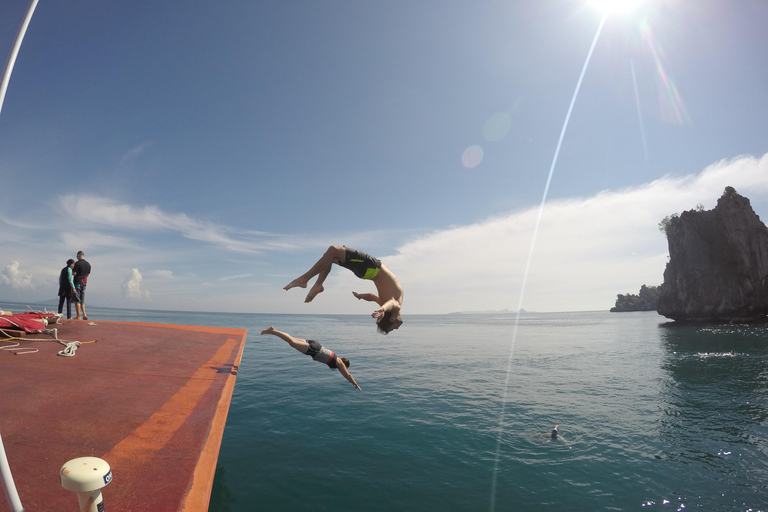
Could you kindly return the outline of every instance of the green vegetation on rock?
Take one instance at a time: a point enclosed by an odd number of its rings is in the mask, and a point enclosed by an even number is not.
[[[649,287],[642,285],[638,294],[618,294],[616,302],[614,307],[609,310],[612,312],[647,311],[656,311],[659,294],[659,286],[653,286]]]

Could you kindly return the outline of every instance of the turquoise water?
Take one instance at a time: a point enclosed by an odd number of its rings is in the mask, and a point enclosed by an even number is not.
[[[768,511],[768,332],[765,326],[682,326],[670,324],[656,314],[595,312],[522,315],[513,346],[513,315],[407,316],[404,327],[386,337],[375,332],[371,318],[356,316],[262,315],[157,312],[88,308],[93,318],[242,327],[249,331],[224,435],[211,502],[210,511],[394,511],[662,510]],[[302,338],[315,338],[352,361],[350,370],[364,391],[357,391],[339,375],[296,351],[274,336],[258,335],[269,324]],[[544,436],[556,423],[566,442],[551,440]],[[507,380],[506,406],[501,408]]]

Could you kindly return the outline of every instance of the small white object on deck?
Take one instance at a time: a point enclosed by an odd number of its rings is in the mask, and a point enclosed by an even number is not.
[[[61,484],[66,489],[77,493],[81,512],[98,512],[104,510],[101,489],[111,482],[112,476],[109,464],[102,459],[95,457],[80,457],[69,461],[63,465],[60,471]]]

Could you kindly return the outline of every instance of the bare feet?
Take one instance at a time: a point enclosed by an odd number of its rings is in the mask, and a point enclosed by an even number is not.
[[[324,287],[320,284],[316,283],[310,290],[308,294],[305,299],[305,303],[309,303],[313,300],[315,296],[324,291]]]
[[[276,331],[273,326],[270,326],[270,327],[266,329],[261,332],[262,335],[267,334],[274,334]]]
[[[294,287],[298,287],[305,288],[307,287],[307,281],[303,280],[300,278],[296,278],[290,283],[284,287],[284,290],[288,290]]]

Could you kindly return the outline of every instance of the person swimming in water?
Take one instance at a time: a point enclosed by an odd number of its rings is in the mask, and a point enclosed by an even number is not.
[[[290,282],[284,289],[289,290],[294,287],[306,288],[309,282],[314,276],[318,276],[316,282],[310,289],[305,299],[305,303],[309,303],[320,293],[324,291],[323,283],[329,274],[334,263],[351,270],[359,279],[372,280],[377,289],[378,294],[352,292],[356,298],[377,303],[380,307],[373,312],[371,316],[376,318],[377,327],[379,332],[386,334],[400,327],[403,322],[400,314],[403,298],[403,290],[397,278],[388,267],[378,259],[364,252],[342,246],[330,246],[325,253],[307,272]]]
[[[560,434],[558,429],[559,425],[555,425],[551,432],[547,433],[540,434],[540,437],[547,438],[553,440],[560,440],[567,444],[569,444],[561,434]]]
[[[324,347],[315,340],[307,340],[294,337],[284,332],[282,332],[271,326],[260,333],[263,334],[272,334],[284,340],[292,347],[302,353],[310,356],[314,360],[328,365],[329,368],[338,370],[344,378],[354,385],[355,389],[362,390],[356,382],[348,370],[350,363],[348,359],[344,358],[340,358],[332,351]]]

